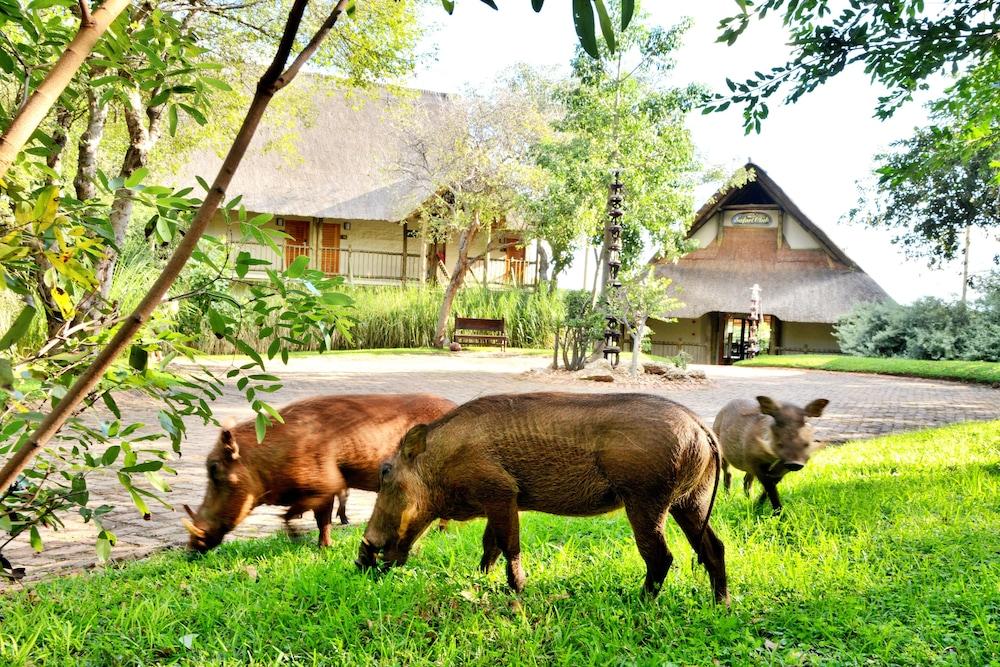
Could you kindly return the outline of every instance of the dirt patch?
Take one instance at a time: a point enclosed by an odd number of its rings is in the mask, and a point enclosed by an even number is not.
[[[711,384],[703,371],[682,369],[652,365],[639,368],[638,374],[633,375],[624,363],[613,369],[609,363],[601,359],[578,371],[570,371],[550,368],[534,369],[522,373],[522,378],[554,384],[597,385],[604,383],[626,386],[657,388],[703,387]]]

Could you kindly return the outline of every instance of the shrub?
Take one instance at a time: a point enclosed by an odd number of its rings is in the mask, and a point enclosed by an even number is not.
[[[900,357],[931,360],[962,359],[974,361],[1000,361],[1000,277],[991,277],[982,284],[983,297],[971,305],[928,297],[905,306],[888,303],[862,305],[840,320],[836,327],[836,332],[842,351],[853,356],[882,357]]]

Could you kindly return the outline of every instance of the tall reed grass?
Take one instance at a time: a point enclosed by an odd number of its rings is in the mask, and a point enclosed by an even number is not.
[[[352,335],[351,340],[340,338],[334,340],[335,349],[369,349],[426,347],[432,345],[435,327],[444,291],[439,287],[419,287],[371,286],[367,287],[345,287],[343,291],[354,299]],[[548,347],[553,343],[556,323],[564,317],[564,305],[561,292],[541,285],[535,290],[514,289],[506,290],[493,290],[481,287],[466,287],[457,294],[449,329],[450,334],[454,316],[505,319],[510,346],[526,348]],[[207,322],[201,322],[197,346],[207,353],[224,354],[233,352],[229,344],[214,337]],[[247,331],[244,338],[256,350],[265,351],[269,340],[260,340]]]

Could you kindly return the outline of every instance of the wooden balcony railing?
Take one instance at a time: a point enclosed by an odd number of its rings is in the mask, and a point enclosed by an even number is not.
[[[420,282],[425,268],[425,259],[419,254],[407,253],[404,268],[402,252],[359,250],[344,248],[318,248],[303,244],[278,244],[278,252],[268,246],[248,243],[234,244],[235,249],[249,252],[252,258],[270,262],[272,268],[283,269],[298,257],[304,255],[310,258],[309,267],[320,270],[329,275],[343,275],[350,281],[397,282]],[[534,286],[537,282],[537,265],[534,261],[490,258],[477,261],[470,266],[471,277],[467,282],[495,286]]]

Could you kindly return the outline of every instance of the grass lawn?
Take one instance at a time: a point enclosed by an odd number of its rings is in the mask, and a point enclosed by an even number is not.
[[[357,572],[353,564],[361,528],[335,531],[333,548],[320,552],[313,544],[280,537],[229,543],[198,560],[174,551],[104,572],[50,581],[0,599],[0,665],[480,664],[590,664],[690,665],[999,664],[1000,655],[1000,421],[962,425],[848,444],[820,452],[801,473],[789,475],[780,486],[786,510],[780,519],[758,511],[740,492],[719,497],[713,523],[727,547],[732,607],[728,611],[713,604],[708,580],[670,519],[666,534],[676,558],[662,594],[652,602],[638,595],[644,569],[622,512],[595,518],[570,519],[525,513],[521,522],[527,587],[518,602],[506,589],[501,566],[487,577],[477,573],[482,525],[481,520],[426,535],[407,566],[378,577]]]
[[[783,367],[893,375],[990,383],[1000,382],[1000,363],[994,362],[949,360],[943,361],[919,360],[896,358],[877,358],[814,354],[800,355],[762,355],[750,360],[738,361],[737,366],[760,366]]]

